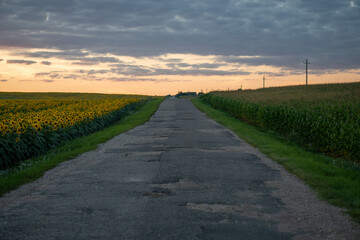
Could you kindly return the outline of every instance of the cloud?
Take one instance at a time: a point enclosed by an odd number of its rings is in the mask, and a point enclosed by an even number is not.
[[[61,74],[58,74],[64,72],[62,71],[51,71],[49,72],[43,72],[35,73],[34,76],[36,77],[51,76],[56,76],[54,75],[58,76]]]
[[[166,64],[172,68],[159,68],[151,67],[140,65],[118,64],[113,64],[111,69],[111,73],[126,75],[137,76],[153,76],[166,75],[197,76],[220,76],[243,75],[248,75],[252,72],[234,70],[232,71],[223,70],[215,69],[210,69],[225,65],[223,64],[196,64],[178,63],[175,64]]]
[[[58,78],[62,75],[56,74],[52,74],[48,76],[51,78],[54,79],[57,78]]]
[[[52,63],[48,61],[41,61],[41,64],[44,65],[51,65]]]
[[[166,65],[171,68],[184,68],[191,67],[193,69],[204,69],[202,68],[209,69],[213,69],[218,68],[222,66],[226,66],[226,64],[212,63],[193,64],[184,63],[170,63]]]
[[[175,63],[182,62],[183,60],[184,59],[176,58],[166,59],[159,57],[155,58],[154,59],[164,62]]]
[[[40,82],[51,83],[55,81],[56,80],[48,79],[44,79],[40,80],[19,80],[22,82]]]
[[[155,69],[152,73],[147,75],[171,75],[192,76],[230,76],[243,75],[247,75],[251,74],[251,72],[243,71],[237,71],[217,70],[213,70],[193,69],[186,70],[180,69]]]
[[[74,74],[66,74],[68,75],[63,75],[62,78],[65,79],[77,79],[81,77],[81,76]]]
[[[35,73],[34,75],[35,77],[39,77],[46,76],[52,74],[49,72],[43,72],[39,73]]]
[[[274,72],[276,73],[272,72],[264,72],[258,71],[260,72],[256,72],[256,74],[263,75],[267,77],[279,77],[293,75],[299,75],[294,72]],[[304,73],[299,73],[302,74]]]
[[[92,70],[94,69],[87,71],[88,76],[89,75],[100,74],[105,74],[110,72],[111,71],[106,69],[98,70]],[[82,73],[86,73],[83,71],[82,69]]]
[[[113,57],[89,57],[87,58],[78,59],[85,62],[89,62],[104,63],[116,63],[123,62],[121,61],[117,58]]]
[[[1,82],[7,82],[9,80],[3,79],[1,80],[0,81]]]
[[[313,60],[312,69],[347,69],[360,68],[360,50],[359,46],[360,32],[358,28],[360,21],[359,1],[353,1],[270,0],[266,1],[234,0],[195,0],[161,1],[155,0],[119,1],[115,0],[99,1],[91,0],[77,1],[73,0],[55,1],[24,1],[2,1],[0,11],[0,29],[1,35],[0,46],[7,47],[14,46],[24,48],[55,48],[57,52],[41,51],[34,53],[27,53],[28,57],[50,58],[54,57],[76,61],[83,65],[89,61],[78,58],[87,57],[92,53],[135,56],[133,57],[151,56],[155,57],[170,53],[188,53],[202,55],[233,56],[263,56],[263,58],[250,60],[245,64],[268,65],[294,69],[302,68],[301,62],[308,57]],[[181,63],[179,59],[163,59],[169,63]],[[104,62],[109,63],[117,60],[92,60],[97,63]]]
[[[4,60],[2,59],[0,59],[0,62]]]
[[[86,79],[90,79],[93,77],[89,77],[88,71],[80,70],[79,71],[75,71],[75,73],[66,71],[57,71],[41,72],[35,73],[34,76],[36,78],[41,78],[45,77],[49,79],[47,80],[64,79],[77,79],[81,78]],[[41,81],[43,80],[39,80],[37,81]],[[79,74],[76,74],[77,73]]]
[[[76,62],[72,62],[71,64],[76,65],[96,65],[100,63],[121,63],[122,61],[115,57],[100,56],[96,57],[89,57],[89,52],[82,50],[64,50],[62,51],[42,51],[26,52],[28,51],[23,52],[19,52],[15,55],[20,55],[25,57],[38,58],[54,58],[66,60],[76,60]],[[46,65],[51,65],[51,62],[47,61],[42,61],[41,64]]]
[[[82,50],[64,50],[62,51],[48,51],[22,52],[18,52],[17,55],[34,58],[55,58],[67,60],[75,60],[79,61],[72,64],[79,65],[94,65],[100,63],[121,63],[122,61],[115,57],[105,57],[101,56],[97,57],[88,57],[89,53],[89,52]],[[42,61],[43,64],[49,65],[52,64],[48,61]],[[51,64],[46,64],[49,63]]]
[[[7,64],[22,64],[29,65],[37,63],[35,61],[23,60],[7,60]]]
[[[119,77],[120,78],[114,77],[109,78],[105,79],[108,80],[116,82],[142,82],[146,81],[155,82],[182,82],[191,81],[189,80],[175,80],[166,78],[162,79],[143,78],[137,78]]]
[[[119,63],[123,62],[114,57],[88,57],[86,58],[77,58],[78,62],[74,62],[71,64],[76,65],[96,65],[100,63]]]
[[[97,63],[95,62],[73,62],[70,64],[75,65],[81,65],[86,66],[93,65],[97,65]]]
[[[70,49],[72,50],[54,51],[41,51],[29,52],[23,51],[25,52],[19,52],[18,55],[20,55],[33,58],[57,58],[69,60],[75,60],[89,55],[89,52],[87,52],[82,50],[78,50]]]

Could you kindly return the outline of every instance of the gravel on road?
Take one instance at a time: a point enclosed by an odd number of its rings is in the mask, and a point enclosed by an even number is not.
[[[81,155],[74,159],[63,163],[46,173],[43,177],[0,198],[0,239],[182,239],[257,239],[261,240],[272,239],[317,239],[359,239],[360,233],[359,225],[353,223],[343,210],[319,200],[316,194],[295,177],[239,138],[235,134],[216,123],[194,107],[188,99],[170,99],[164,101],[149,122],[120,135],[105,143],[100,145],[98,149]]]

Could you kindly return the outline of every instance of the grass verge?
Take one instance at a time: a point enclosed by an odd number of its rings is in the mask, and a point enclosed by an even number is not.
[[[74,158],[80,154],[97,148],[98,144],[105,142],[119,134],[129,130],[148,121],[158,108],[163,99],[162,97],[148,102],[138,110],[110,126],[87,136],[75,139],[67,142],[62,145],[51,150],[45,154],[28,160],[15,167],[2,172],[0,175],[0,197],[5,193],[15,189],[24,184],[35,180],[41,177],[48,170],[56,166],[62,162]]]
[[[320,154],[312,153],[308,152],[293,144],[270,132],[265,132],[255,127],[245,123],[233,117],[227,113],[213,108],[209,105],[203,102],[198,97],[191,100],[195,106],[208,115],[212,119],[236,133],[240,137],[275,161],[284,166],[285,169],[294,174],[301,179],[313,189],[324,200],[334,205],[346,208],[348,213],[356,222],[360,223],[360,169],[358,165],[341,159],[336,159]]]

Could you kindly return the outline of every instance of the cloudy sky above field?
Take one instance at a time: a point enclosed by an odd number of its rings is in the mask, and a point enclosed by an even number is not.
[[[310,61],[309,83],[360,81],[360,0],[330,0],[173,0],[64,0],[60,1],[40,0],[0,0],[0,91],[79,91],[92,92],[158,94],[175,93],[179,91],[193,91],[234,88],[257,88],[262,86],[262,76],[266,76],[268,86],[303,84],[305,80],[303,63],[307,57]]]

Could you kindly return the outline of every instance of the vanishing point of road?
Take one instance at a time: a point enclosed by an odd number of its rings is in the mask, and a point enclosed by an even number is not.
[[[103,144],[96,150],[83,154],[72,160],[63,163],[48,172],[41,179],[26,185],[0,198],[0,239],[169,239],[173,240],[200,239],[257,239],[261,240],[274,239],[359,239],[360,233],[359,226],[352,222],[343,210],[329,205],[319,200],[313,192],[300,181],[226,129],[213,121],[194,107],[190,101],[170,98],[164,101],[149,122],[120,135]]]

